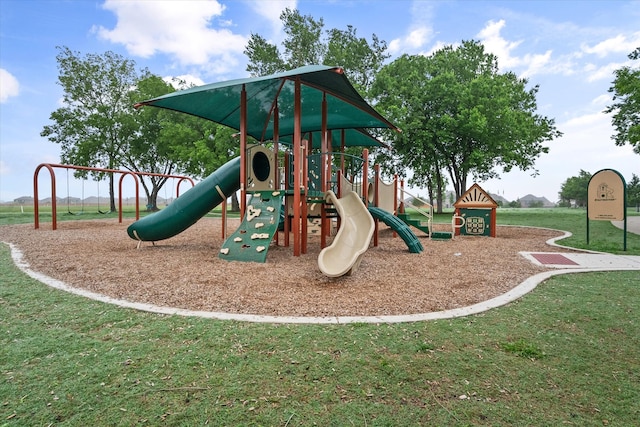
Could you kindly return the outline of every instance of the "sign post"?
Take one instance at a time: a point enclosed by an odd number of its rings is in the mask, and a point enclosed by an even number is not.
[[[590,178],[588,186],[587,209],[587,246],[589,243],[589,220],[616,221],[623,221],[624,225],[623,250],[626,251],[627,243],[626,190],[626,184],[622,175],[618,172],[612,169],[604,169],[597,172]]]

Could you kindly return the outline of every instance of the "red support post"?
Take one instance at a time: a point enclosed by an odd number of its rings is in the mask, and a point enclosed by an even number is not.
[[[240,96],[240,191],[241,196],[240,205],[240,218],[243,219],[246,207],[246,160],[247,138],[247,97],[245,84],[242,88]]]
[[[289,215],[289,208],[291,205],[289,198],[289,196],[285,196],[285,203],[284,210],[285,208],[284,238],[284,246],[287,247],[290,245],[290,239],[291,223]],[[285,183],[285,190],[289,190],[290,179],[290,175],[288,172],[290,169],[290,154],[286,152],[284,157]]]
[[[293,140],[294,164],[293,209],[293,229],[294,247],[293,251],[295,256],[300,256],[301,252],[301,241],[300,230],[301,218],[300,214],[301,206],[301,189],[302,184],[301,180],[302,164],[303,159],[301,159],[302,152],[301,141],[301,79],[297,75],[294,82],[294,136]]]
[[[374,203],[377,208],[379,205],[379,191],[380,171],[380,167],[379,163],[374,165],[375,174],[374,181],[375,179],[374,188]],[[374,221],[374,232],[373,243],[374,247],[378,247],[379,221],[377,218]]]
[[[57,230],[57,204],[56,187],[55,174],[52,165],[48,164],[41,164],[35,169],[34,176],[34,228],[37,229],[39,228],[39,207],[38,184],[38,175],[41,168],[44,167],[48,169],[50,173],[51,179],[51,187],[52,209],[52,230]]]
[[[362,178],[362,182],[361,186],[362,190],[362,195],[365,206],[369,205],[368,204],[368,149],[364,148],[362,154],[363,159]]]
[[[312,143],[311,139],[307,141],[307,145],[302,147],[302,177],[303,185],[301,199],[301,254],[307,254],[308,222],[308,214],[307,191],[309,187],[308,166],[308,155],[311,151]]]

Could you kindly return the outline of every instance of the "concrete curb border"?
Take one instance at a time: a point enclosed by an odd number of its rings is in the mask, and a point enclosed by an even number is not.
[[[551,277],[563,274],[606,271],[638,270],[634,268],[576,268],[552,270],[540,273],[530,277],[509,291],[494,298],[470,306],[436,312],[410,314],[404,315],[372,316],[345,316],[311,317],[273,316],[190,310],[129,301],[115,298],[67,285],[66,283],[33,270],[25,260],[22,251],[12,243],[1,242],[9,246],[13,262],[23,272],[30,277],[41,282],[50,287],[101,302],[131,309],[165,315],[175,315],[187,317],[197,317],[220,320],[231,320],[258,323],[291,324],[336,324],[359,323],[403,323],[423,321],[448,319],[478,314],[505,305],[518,299],[535,289],[537,285]],[[557,245],[555,241],[573,235],[561,230],[553,230],[564,232],[563,236],[550,239],[546,243],[552,246],[581,251],[576,249]],[[601,252],[589,251],[582,251],[590,253],[605,254]]]

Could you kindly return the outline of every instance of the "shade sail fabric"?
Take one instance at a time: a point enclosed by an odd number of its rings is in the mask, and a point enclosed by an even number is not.
[[[245,87],[247,98],[247,134],[260,141],[272,140],[274,136],[274,122],[273,117],[276,105],[279,112],[279,135],[294,135],[294,108],[295,78],[301,78],[301,131],[306,132],[314,132],[322,130],[322,98],[326,95],[327,107],[327,129],[380,128],[398,129],[383,117],[365,101],[353,87],[344,74],[341,68],[316,65],[309,65],[285,72],[259,77],[238,79],[195,87],[172,93],[136,104],[136,108],[146,105],[178,111],[201,117],[239,130],[241,121],[240,99],[243,86]]]
[[[378,140],[364,129],[338,129],[330,130],[331,138],[331,147],[338,148],[342,147],[344,135],[344,147],[380,147],[389,148],[386,144]],[[302,139],[312,140],[312,148],[317,149],[321,148],[322,133],[319,130],[314,132],[302,132]],[[281,135],[278,142],[288,145],[293,144],[293,135]]]

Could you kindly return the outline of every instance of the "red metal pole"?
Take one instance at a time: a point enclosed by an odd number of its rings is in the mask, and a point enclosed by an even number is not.
[[[341,131],[341,164],[340,168],[343,176],[345,175],[345,152],[346,146],[345,135],[345,131],[343,128]],[[342,197],[342,190],[343,192],[342,188],[340,191],[339,197]]]
[[[300,76],[296,76],[294,83],[294,141],[293,145],[294,149],[294,186],[293,227],[294,249],[294,256],[300,256],[301,252],[301,238],[300,234],[301,214],[301,174],[302,170],[301,165],[302,160],[301,157],[302,153],[301,146],[301,82]]]
[[[380,164],[374,165],[375,174],[374,181],[375,179],[374,188],[374,203],[377,208],[379,205],[379,193],[380,171]],[[374,248],[378,246],[379,222],[377,218],[374,221],[374,236],[373,240]]]
[[[136,220],[140,219],[139,218],[139,178],[136,173],[131,172],[127,171],[122,173],[119,182],[119,223],[122,223],[122,199],[123,201],[122,192],[122,183],[126,175],[131,175],[134,179],[135,184],[136,204],[135,203],[136,209]]]
[[[396,215],[398,214],[398,175],[396,174],[394,175],[393,186],[393,199],[394,197],[393,206],[393,210],[394,208],[393,214]],[[393,237],[397,237],[397,234],[395,230],[394,230],[392,234]]]
[[[302,147],[302,177],[303,185],[301,197],[301,253],[306,255],[307,251],[308,223],[308,214],[307,193],[309,180],[308,171],[308,156],[311,150],[312,145],[312,141],[308,139],[307,145]]]
[[[246,207],[246,159],[247,137],[247,94],[245,85],[242,85],[240,104],[240,187],[241,191],[240,212],[240,218],[243,219]]]
[[[50,174],[51,178],[51,187],[52,209],[52,230],[57,230],[57,203],[56,186],[55,173],[53,169],[55,165],[47,164],[41,164],[35,169],[34,176],[34,228],[37,229],[39,228],[39,206],[38,183],[38,177],[40,169],[43,167],[47,168]]]
[[[278,157],[279,151],[279,110],[277,100],[276,100],[273,119],[274,121],[273,149],[274,162],[273,163],[275,167],[274,175],[274,184],[273,186],[275,191],[280,191],[280,182]],[[279,234],[276,230],[275,235],[275,244],[278,245],[279,243]]]
[[[321,153],[320,157],[321,171],[320,173],[321,177],[321,190],[324,194],[327,190],[328,172],[327,168],[329,148],[327,125],[327,108],[326,93],[323,94],[321,109]],[[323,202],[321,205],[320,232],[321,236],[321,249],[326,246],[326,236],[328,233],[328,222],[326,217],[325,206]]]
[[[290,204],[289,196],[285,196],[285,205],[284,207],[285,211],[284,236],[284,246],[288,247],[289,245],[291,226],[289,214],[289,210]],[[285,190],[289,189],[290,180],[290,176],[289,172],[290,168],[290,154],[286,152],[284,157],[285,183]]]
[[[368,204],[368,149],[364,148],[362,154],[363,159],[364,163],[363,165],[362,180],[362,198],[363,196],[365,206],[369,205]]]
[[[188,177],[181,177],[176,185],[176,197],[177,199],[180,195],[180,186],[182,182],[182,181],[187,180],[191,183],[192,187],[195,186],[195,185],[192,179]]]

